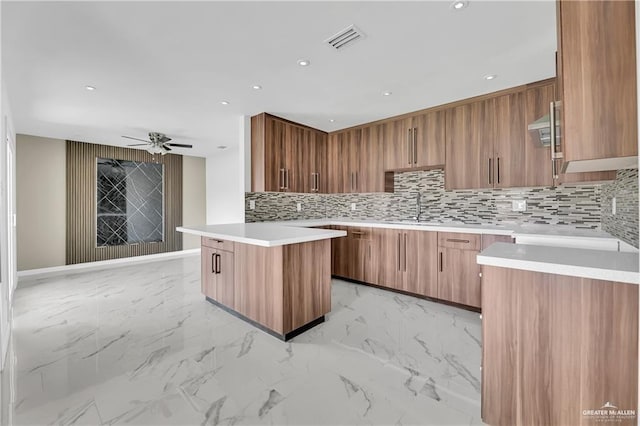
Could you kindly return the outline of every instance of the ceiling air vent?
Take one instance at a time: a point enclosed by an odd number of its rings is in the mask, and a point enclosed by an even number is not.
[[[339,51],[352,44],[358,40],[364,38],[365,34],[361,31],[354,25],[352,25],[334,35],[326,40],[325,41],[328,45]]]

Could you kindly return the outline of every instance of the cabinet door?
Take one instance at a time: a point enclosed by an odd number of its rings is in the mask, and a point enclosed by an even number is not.
[[[476,257],[478,253],[476,250],[465,250],[439,247],[439,253],[438,292],[438,298],[470,306],[477,307],[481,307],[480,268],[476,261]]]
[[[368,228],[349,228],[349,236],[348,249],[349,259],[348,278],[360,281],[366,281],[371,275],[370,271],[371,241],[371,230]]]
[[[350,192],[354,193],[361,192],[360,188],[362,187],[363,180],[359,170],[362,140],[362,129],[357,129],[346,132],[346,155],[344,160],[348,165],[348,188],[345,188],[345,192]]]
[[[216,276],[214,267],[215,259],[215,250],[205,246],[201,246],[201,291],[205,296],[215,300],[217,300],[216,289]]]
[[[438,269],[437,258],[438,251],[437,242],[437,232],[419,231],[404,231],[405,239],[403,242],[405,246],[406,269],[403,275],[402,290],[424,296],[438,298],[438,277],[437,273]]]
[[[494,145],[494,174],[495,178],[494,187],[498,188],[521,187],[526,185],[525,172],[523,165],[525,161],[525,135],[523,131],[527,126],[525,122],[525,92],[517,92],[495,98],[495,112],[496,122]]]
[[[446,115],[445,110],[440,110],[417,115],[412,118],[412,123],[414,143],[413,149],[414,149],[413,157],[414,167],[421,167],[441,165],[445,165],[445,137]]]
[[[633,1],[559,1],[558,6],[559,33],[558,39],[561,50],[561,83],[563,152],[565,161],[634,156],[638,156],[637,129],[637,118],[635,6]]]
[[[411,129],[412,124],[411,119],[402,119],[383,123],[384,169],[391,170],[405,169],[413,167],[411,155],[413,143]]]
[[[362,137],[358,159],[359,192],[384,192],[384,159],[383,152],[384,148],[383,141],[383,137],[384,125],[374,125],[362,129]]]
[[[401,283],[402,277],[400,268],[402,260],[401,255],[402,231],[391,229],[373,229],[372,234],[373,240],[371,262],[371,269],[372,283],[378,285],[391,288],[401,288]]]
[[[216,300],[220,303],[230,308],[234,309],[234,253],[219,250],[217,253],[218,258],[215,267],[217,272],[216,283]]]
[[[319,131],[313,131],[315,154],[315,168],[313,172],[317,173],[316,182],[316,192],[321,193],[327,193],[329,180],[328,173],[327,163],[328,149],[327,134]]]
[[[265,177],[265,191],[271,191],[276,192],[284,190],[284,178],[285,162],[283,150],[285,134],[285,123],[267,116],[265,119],[265,140],[264,147],[265,167],[264,171]]]
[[[331,240],[332,275],[348,278],[349,272],[349,264],[350,260],[349,255],[349,236],[347,232],[347,236],[343,237],[333,238]],[[334,229],[348,231],[348,227],[334,226]]]
[[[304,154],[301,146],[304,142],[304,129],[300,127],[285,123],[285,132],[282,146],[284,175],[284,192],[304,192],[305,184],[303,169],[305,165],[302,159]]]
[[[350,192],[351,188],[351,180],[348,142],[349,138],[347,132],[331,133],[328,139],[328,147],[329,155],[328,159],[329,177],[329,193],[341,193]]]
[[[492,99],[470,103],[446,110],[446,148],[445,189],[457,189],[489,188],[493,186],[494,181],[493,168],[493,138],[495,101]]]

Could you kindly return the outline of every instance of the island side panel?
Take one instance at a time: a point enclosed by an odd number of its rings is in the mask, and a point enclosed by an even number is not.
[[[331,239],[323,240],[284,246],[284,327],[285,333],[295,330],[331,311]]]
[[[492,425],[563,424],[590,424],[595,421],[583,416],[583,410],[599,410],[607,401],[624,410],[637,410],[638,334],[638,285],[627,284],[495,267],[484,266],[482,287],[483,307],[483,376],[482,415],[485,422]],[[636,424],[634,419],[615,424]]]
[[[283,319],[283,247],[265,247],[235,243],[235,272],[234,277],[235,285],[234,298],[235,310],[248,318],[280,334],[284,334]]]

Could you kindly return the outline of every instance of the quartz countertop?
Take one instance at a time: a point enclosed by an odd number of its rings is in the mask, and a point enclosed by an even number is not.
[[[612,251],[516,244],[501,243],[495,243],[477,255],[477,263],[481,265],[493,266],[554,274],[634,284],[638,285],[640,280],[638,254]]]
[[[294,226],[286,226],[276,223],[266,223],[243,223],[229,224],[185,226],[175,228],[180,232],[213,238],[266,247],[273,247],[307,242],[346,236],[346,231],[319,229],[309,228]]]

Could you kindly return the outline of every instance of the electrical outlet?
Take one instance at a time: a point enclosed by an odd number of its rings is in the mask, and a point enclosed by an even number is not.
[[[255,200],[249,200],[249,209],[251,210],[255,210]]]
[[[354,211],[356,210],[356,203],[351,203],[351,210]]]
[[[616,197],[612,197],[612,205],[611,207],[612,211],[612,215],[616,215]]]
[[[302,204],[298,202],[297,205],[297,210],[299,213],[302,209]]]
[[[516,212],[522,212],[526,211],[527,207],[527,205],[526,200],[512,200],[512,211]]]

